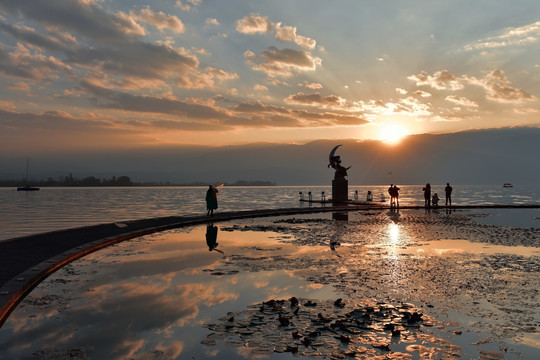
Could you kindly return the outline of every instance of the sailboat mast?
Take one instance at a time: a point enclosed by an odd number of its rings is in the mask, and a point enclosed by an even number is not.
[[[28,181],[28,175],[29,161],[29,157],[27,157],[26,171],[25,178],[25,182],[27,185]]]

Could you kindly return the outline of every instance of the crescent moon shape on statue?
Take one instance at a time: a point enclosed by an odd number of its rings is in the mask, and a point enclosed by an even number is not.
[[[333,157],[335,153],[338,148],[338,147],[342,146],[341,144],[336,146],[332,149],[332,150],[329,155],[329,159],[330,163],[332,161],[332,157]]]

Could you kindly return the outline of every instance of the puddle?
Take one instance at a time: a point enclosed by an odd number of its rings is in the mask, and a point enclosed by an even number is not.
[[[490,209],[489,211],[485,211],[478,214],[482,215],[478,217],[474,220],[480,223],[489,225],[514,227],[525,228],[540,228],[540,209]],[[472,211],[473,215],[479,211]]]
[[[413,246],[398,250],[402,254],[432,255],[441,256],[449,256],[462,253],[489,255],[502,254],[522,256],[540,256],[540,248],[516,246],[493,245],[482,243],[477,243],[466,240],[450,239],[445,240],[431,241],[418,246]]]

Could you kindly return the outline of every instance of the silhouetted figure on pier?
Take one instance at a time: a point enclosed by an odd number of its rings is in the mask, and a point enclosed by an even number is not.
[[[400,188],[396,187],[398,186],[394,184],[393,186],[394,202],[394,207],[399,207],[399,192]]]
[[[425,204],[426,207],[430,207],[431,205],[431,187],[429,183],[427,183],[423,189],[424,194]]]
[[[438,203],[440,199],[439,198],[437,193],[434,193],[433,197],[432,198],[432,204],[434,207],[438,207]]]
[[[206,193],[207,214],[207,216],[212,216],[213,215],[213,211],[218,208],[217,194],[218,192],[217,188],[212,185],[209,185],[209,187]]]
[[[452,188],[449,183],[447,183],[445,189],[445,199],[446,197],[445,205],[447,205],[451,206],[451,194],[453,189]]]
[[[366,198],[366,201],[371,202],[373,201],[373,195],[371,191],[369,190],[368,190]]]

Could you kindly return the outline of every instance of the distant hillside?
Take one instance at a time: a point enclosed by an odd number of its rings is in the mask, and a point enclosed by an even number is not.
[[[337,140],[320,140],[301,145],[279,144],[254,144],[243,146],[211,147],[176,147],[79,154],[46,155],[32,156],[30,176],[37,179],[60,176],[70,173],[80,178],[91,176],[104,178],[123,173],[137,183],[150,181],[178,183],[203,182],[207,183],[232,182],[242,179],[249,182],[262,179],[280,185],[330,185],[333,177],[333,170],[327,167],[329,153],[335,145],[342,144],[336,154],[341,156],[344,166],[352,166],[348,176],[350,184],[422,184],[428,182],[435,184],[450,182],[454,184],[500,184],[507,182],[518,184],[540,184],[540,164],[538,159],[540,135],[540,128],[507,128],[503,129],[469,131],[449,134],[409,136],[398,145],[390,146],[377,141]],[[24,178],[25,154],[17,159],[0,157],[0,178]]]

